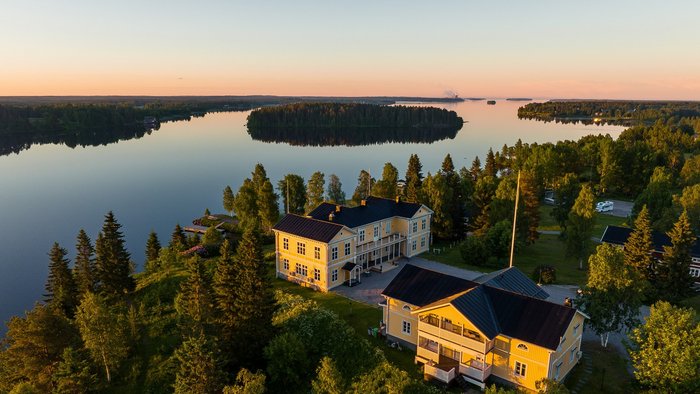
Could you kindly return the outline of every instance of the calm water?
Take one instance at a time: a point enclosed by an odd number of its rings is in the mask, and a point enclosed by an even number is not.
[[[187,122],[165,124],[157,131],[140,139],[120,142],[106,146],[73,149],[55,145],[35,146],[17,155],[0,157],[0,320],[5,321],[31,307],[42,295],[47,269],[47,252],[56,240],[73,255],[76,234],[83,227],[94,241],[106,212],[112,209],[122,225],[132,257],[141,266],[145,241],[151,228],[157,232],[163,244],[167,244],[170,232],[176,223],[188,224],[208,207],[213,212],[221,212],[221,192],[228,183],[236,190],[257,162],[263,163],[274,185],[284,173],[293,172],[308,178],[314,171],[321,170],[327,175],[334,173],[340,177],[347,195],[352,195],[360,169],[369,169],[374,176],[380,175],[384,162],[391,162],[404,174],[409,154],[417,153],[422,161],[424,174],[438,169],[445,155],[450,152],[457,167],[468,166],[477,154],[483,160],[489,147],[499,150],[504,143],[511,145],[519,138],[526,142],[553,142],[565,139],[575,139],[588,134],[609,133],[615,138],[623,128],[612,126],[564,125],[517,119],[516,112],[521,103],[500,101],[493,107],[481,101],[446,105],[468,121],[455,138],[428,144],[389,144],[355,147],[298,147],[285,144],[253,141],[246,132],[244,125],[248,112],[212,114]]]

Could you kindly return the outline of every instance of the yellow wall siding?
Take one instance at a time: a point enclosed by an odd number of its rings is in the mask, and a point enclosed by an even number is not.
[[[417,346],[418,328],[418,321],[417,316],[408,311],[403,309],[405,305],[412,309],[416,309],[416,307],[414,306],[392,298],[387,298],[388,316],[386,323],[387,329],[387,333],[392,336],[403,340]],[[407,334],[403,332],[403,321],[408,321],[411,325],[411,333]]]
[[[467,319],[456,309],[451,305],[445,305],[445,306],[429,310],[424,312],[420,312],[418,316],[424,316],[432,314],[439,316],[441,318],[449,319],[453,324],[457,324],[461,325],[465,328],[470,330],[475,331],[482,335],[485,341],[489,340],[476,326]]]
[[[581,350],[581,340],[585,319],[580,313],[576,313],[569,325],[566,331],[565,338],[558,349],[552,356],[550,367],[550,378],[561,381],[578,362],[577,352]],[[561,363],[558,378],[556,375],[556,366]],[[571,356],[572,349],[574,351],[573,360]]]
[[[502,335],[497,336],[493,352],[494,354],[494,365],[492,370],[492,374],[532,390],[536,390],[535,383],[539,380],[548,376],[550,355],[551,351],[545,348],[539,346]],[[516,375],[516,362],[524,364],[526,368],[524,377]],[[517,347],[521,345],[527,346],[527,350]]]

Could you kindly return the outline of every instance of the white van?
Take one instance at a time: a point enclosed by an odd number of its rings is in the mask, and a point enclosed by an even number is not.
[[[597,212],[609,212],[613,211],[614,207],[614,203],[611,201],[604,201],[596,203],[596,208],[595,208]]]

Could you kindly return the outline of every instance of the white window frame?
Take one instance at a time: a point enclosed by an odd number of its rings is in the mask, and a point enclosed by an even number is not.
[[[336,282],[338,279],[338,271],[339,270],[335,269],[332,271],[331,280],[332,282]]]
[[[344,250],[345,256],[346,256],[350,255],[351,251],[351,246],[350,242],[346,242],[344,246]]]
[[[386,233],[389,234],[391,233],[391,221],[387,221],[386,226]]]
[[[414,233],[418,231],[418,222],[416,221],[412,221],[412,232]]]
[[[425,237],[421,237],[421,241],[420,246],[421,248],[425,248],[425,245],[426,241]]]
[[[338,258],[338,248],[337,246],[333,246],[331,250],[331,259],[333,260],[337,260]]]
[[[421,230],[425,230],[426,228],[427,222],[426,218],[423,218],[421,221]]]
[[[417,247],[417,242],[416,240],[412,240],[411,248],[413,252],[414,251],[415,251]]]
[[[305,243],[299,242],[297,242],[297,253],[301,255],[305,255]]]
[[[316,246],[314,248],[314,258],[316,259],[320,259],[320,247]]]
[[[527,370],[527,366],[526,364],[519,361],[515,361],[515,365],[514,372],[515,375],[521,377],[526,377]]]
[[[555,369],[554,378],[555,380],[559,380],[560,374],[560,368],[562,365],[564,363],[560,361],[559,363],[555,365]]]
[[[575,347],[570,351],[570,357],[569,362],[573,362],[574,359],[577,351],[578,349],[579,348]]]
[[[289,261],[288,259],[284,259],[282,260],[283,264],[283,269],[287,271],[289,271]]]
[[[361,229],[360,231],[359,229],[359,242],[364,242],[365,240],[365,229]]]
[[[289,250],[289,239],[287,238],[283,238],[283,249],[285,250]]]
[[[316,268],[314,268],[314,280],[321,280],[321,273],[320,269]]]
[[[573,335],[576,336],[581,324],[579,322],[575,327],[574,325],[573,331]]]
[[[402,328],[402,333],[405,334],[410,335],[411,333],[411,322],[404,320],[403,319]]]
[[[373,229],[373,235],[375,240],[379,238],[380,232],[380,227],[376,225],[375,225]]]
[[[305,265],[298,263],[297,263],[295,268],[295,272],[300,275],[307,276],[308,278],[308,267]]]

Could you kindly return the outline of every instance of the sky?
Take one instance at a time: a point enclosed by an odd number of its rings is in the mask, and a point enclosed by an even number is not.
[[[496,97],[659,99],[700,99],[700,1],[570,1],[564,0],[490,1],[327,1],[122,0],[118,1],[46,0],[0,0],[0,96],[25,95],[246,95],[251,94],[349,96],[405,95],[442,97],[452,91],[463,97]]]

